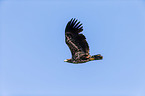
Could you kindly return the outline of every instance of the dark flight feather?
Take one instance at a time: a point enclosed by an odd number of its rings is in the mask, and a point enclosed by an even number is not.
[[[66,27],[65,32],[66,40],[65,40],[67,45],[68,45],[71,51],[73,57],[76,53],[77,52],[81,52],[83,54],[87,54],[88,56],[89,52],[89,47],[85,37],[83,34],[79,34],[82,30],[83,32],[83,28],[82,23],[81,25],[79,21],[78,24],[76,19],[71,19],[68,23]]]

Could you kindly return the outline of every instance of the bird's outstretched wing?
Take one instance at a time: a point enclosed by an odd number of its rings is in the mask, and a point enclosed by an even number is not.
[[[76,22],[78,21],[74,18],[74,19],[72,18],[68,23],[65,29],[65,41],[68,46],[69,47],[72,54],[72,58],[76,53],[84,53],[85,55],[89,55],[89,47],[85,37],[83,34],[78,34],[83,31],[83,27],[81,23],[80,25],[80,22]]]

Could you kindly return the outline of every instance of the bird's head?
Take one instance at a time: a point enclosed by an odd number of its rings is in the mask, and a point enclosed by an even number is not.
[[[67,59],[63,61],[66,62],[72,63],[72,60],[71,59]]]

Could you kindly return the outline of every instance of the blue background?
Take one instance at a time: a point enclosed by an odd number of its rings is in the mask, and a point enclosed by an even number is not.
[[[145,96],[145,26],[145,0],[76,0],[71,1],[63,0],[58,1],[56,0],[29,0],[1,0],[0,3],[0,96]],[[83,23],[84,29],[83,33],[86,37],[90,47],[90,54],[102,54],[105,58],[101,61],[93,61],[86,63],[77,65],[64,62],[64,60],[72,57],[68,47],[65,43],[64,32],[66,24],[72,18],[76,18]]]

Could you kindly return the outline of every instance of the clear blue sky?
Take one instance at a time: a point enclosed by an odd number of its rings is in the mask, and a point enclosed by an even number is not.
[[[145,96],[145,26],[145,0],[76,0],[71,1],[67,0],[58,0],[60,1],[52,0],[1,0],[0,3],[0,96]],[[90,46],[90,54],[102,54],[105,58],[101,61],[94,61],[78,65],[62,62],[66,59],[71,58],[71,54],[65,42],[64,33],[65,27],[67,23],[72,18],[77,18],[83,23],[84,29],[83,33],[84,33]]]

